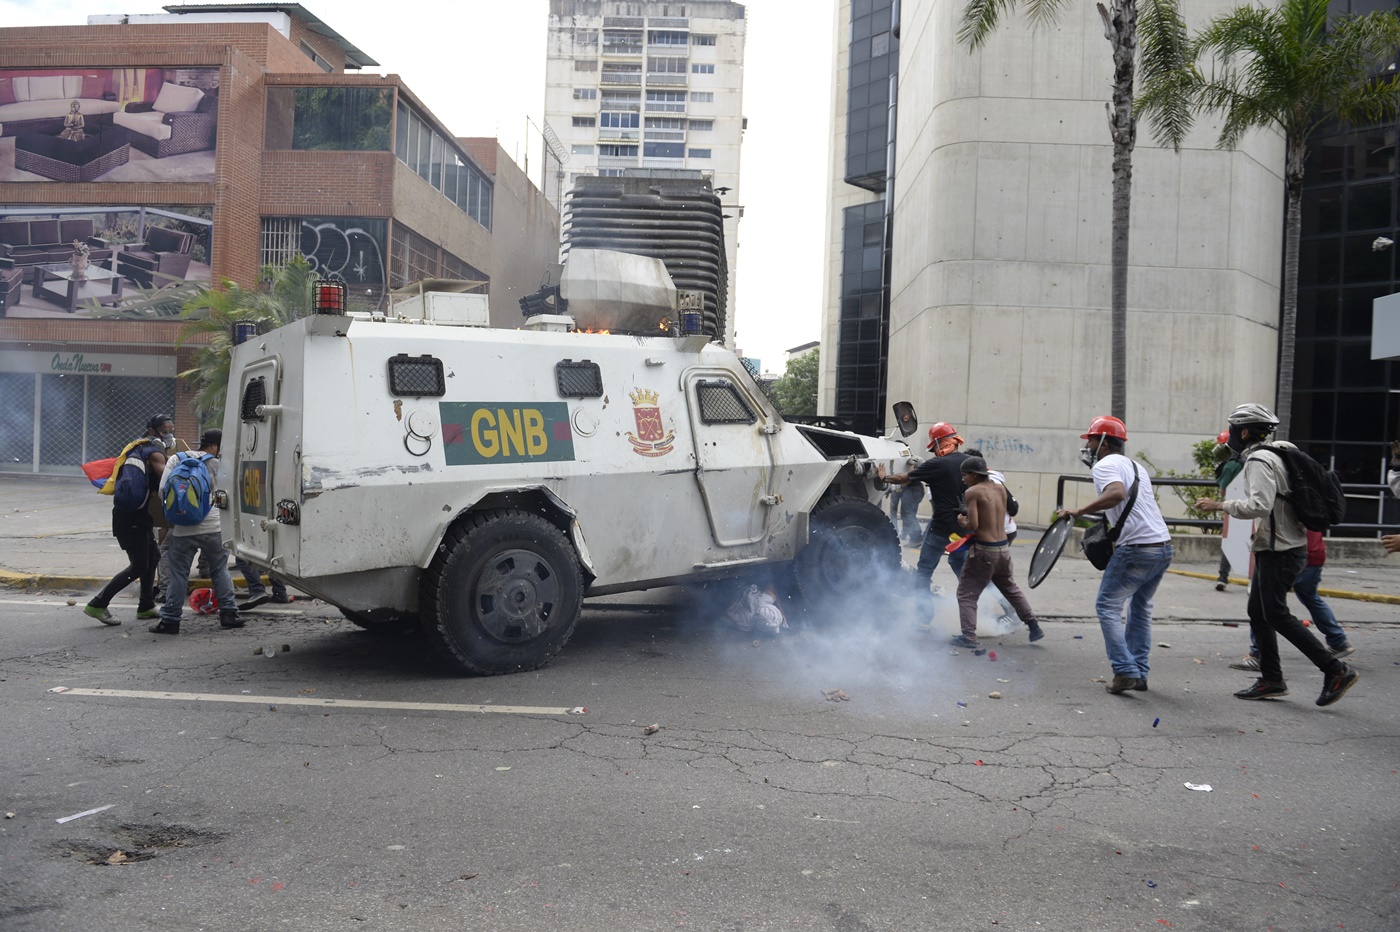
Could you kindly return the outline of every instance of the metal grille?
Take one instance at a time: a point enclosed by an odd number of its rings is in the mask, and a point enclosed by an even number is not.
[[[85,451],[81,456],[65,465],[116,455],[123,446],[141,435],[149,417],[158,412],[172,413],[175,409],[176,380],[172,378],[141,377],[87,376],[87,410]],[[198,438],[197,425],[176,421],[176,435],[185,438]],[[56,429],[71,430],[71,425],[52,425],[45,423],[44,432]]]
[[[425,396],[440,397],[445,395],[445,376],[442,361],[427,354],[415,357],[404,354],[398,354],[387,361],[391,395],[420,397]]]
[[[241,420],[246,423],[265,420],[256,412],[257,407],[266,403],[266,390],[264,378],[260,377],[251,380],[245,387],[241,400],[240,413]]]
[[[264,266],[282,267],[300,254],[300,230],[301,222],[299,218],[285,218],[267,217],[262,220],[260,263]]]
[[[34,393],[35,377],[32,373],[0,373],[0,397],[4,397],[4,404],[0,406],[0,469],[29,471],[32,467]]]
[[[741,423],[751,424],[756,421],[756,415],[730,382],[720,380],[698,382],[697,392],[702,422],[708,424]]]
[[[587,360],[577,362],[567,359],[556,364],[556,381],[560,397],[600,397],[603,393],[600,368],[597,364]]]
[[[40,435],[40,465],[78,465],[84,462],[82,432],[63,428],[59,425],[75,425],[83,422],[85,388],[83,375],[50,374],[42,376],[40,411],[41,424],[44,428]],[[148,414],[140,420],[148,418]]]

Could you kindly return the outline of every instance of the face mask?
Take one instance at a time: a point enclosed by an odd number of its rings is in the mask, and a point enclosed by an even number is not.
[[[1229,427],[1229,435],[1227,444],[1230,449],[1236,452],[1242,452],[1248,444],[1241,435],[1242,427],[1234,425]]]
[[[1088,444],[1079,451],[1080,461],[1086,466],[1091,468],[1094,466],[1103,445],[1103,438],[1101,437],[1096,448],[1091,449]]]
[[[166,449],[173,449],[176,443],[176,439],[173,433],[162,434],[160,438]]]

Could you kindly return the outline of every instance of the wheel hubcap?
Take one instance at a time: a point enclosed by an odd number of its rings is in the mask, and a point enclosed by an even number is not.
[[[526,550],[508,550],[497,556],[493,563],[484,569],[474,588],[473,599],[481,625],[488,634],[502,642],[524,642],[539,636],[548,630],[554,610],[560,599],[558,575],[550,564],[537,554]]]

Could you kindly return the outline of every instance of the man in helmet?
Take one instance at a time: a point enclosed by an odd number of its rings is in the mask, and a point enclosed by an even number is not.
[[[1287,500],[1290,488],[1287,471],[1280,457],[1265,444],[1279,423],[1273,413],[1261,404],[1249,403],[1238,406],[1229,416],[1228,445],[1243,456],[1244,498],[1221,501],[1198,499],[1197,507],[1205,511],[1222,511],[1238,519],[1260,519],[1251,542],[1254,564],[1248,603],[1251,634],[1258,651],[1260,678],[1251,686],[1234,694],[1239,698],[1249,700],[1287,696],[1278,647],[1278,635],[1283,635],[1324,673],[1324,684],[1316,704],[1329,705],[1340,699],[1359,677],[1355,670],[1337,657],[1291,614],[1286,596],[1307,563],[1306,530]]]
[[[1081,460],[1091,468],[1097,497],[1082,509],[1062,509],[1058,514],[1074,518],[1101,512],[1118,531],[1115,550],[1103,574],[1095,603],[1108,658],[1115,675],[1106,690],[1115,695],[1128,690],[1146,690],[1150,664],[1152,599],[1174,555],[1170,535],[1157,504],[1146,470],[1123,453],[1127,435],[1124,423],[1114,416],[1095,417],[1082,439],[1088,442],[1080,452]],[[1126,622],[1122,611],[1128,603]]]
[[[957,450],[964,442],[954,427],[946,422],[937,422],[930,428],[928,450],[935,454],[906,473],[885,475],[881,467],[876,473],[886,482],[897,485],[921,482],[928,485],[932,516],[923,538],[916,570],[917,594],[924,606],[926,616],[932,616],[932,598],[928,593],[932,575],[944,553],[951,534],[960,533],[958,518],[963,501],[962,465],[967,456]],[[960,576],[967,552],[964,548],[949,555],[949,564],[955,575]]]

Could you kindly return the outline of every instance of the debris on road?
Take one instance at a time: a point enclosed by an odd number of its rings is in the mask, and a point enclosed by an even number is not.
[[[992,699],[1002,699],[1002,694],[998,691],[993,691],[988,694],[988,697]]]
[[[1190,790],[1204,792],[1211,792],[1213,788],[1208,784],[1195,784],[1187,782],[1183,785]]]
[[[88,810],[54,820],[59,824],[64,824],[80,818],[92,815],[114,808],[115,804],[110,804],[100,807]]]
[[[1165,649],[1171,649],[1171,644],[1164,642],[1159,642],[1158,647]]]
[[[849,701],[851,697],[843,689],[830,689],[822,691],[822,694],[827,701],[835,702],[844,701]]]
[[[644,734],[649,735],[654,734],[660,730],[661,726],[658,724],[650,724],[644,728]]]
[[[575,707],[571,709],[567,714],[586,714],[587,710],[585,707]]]
[[[1160,717],[1154,719],[1152,726],[1153,728],[1157,728],[1160,722]]]

